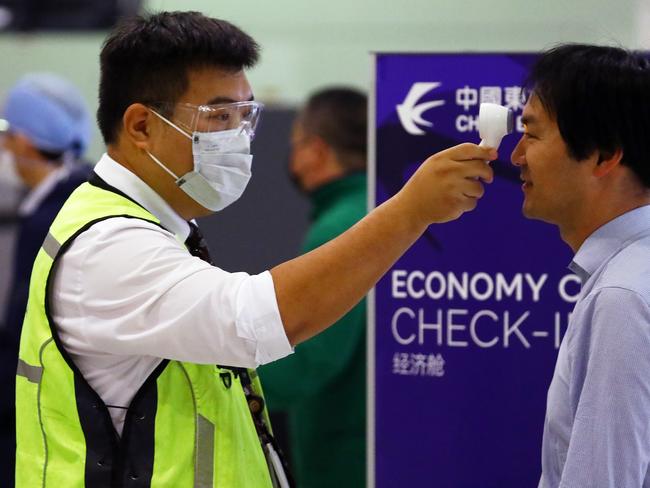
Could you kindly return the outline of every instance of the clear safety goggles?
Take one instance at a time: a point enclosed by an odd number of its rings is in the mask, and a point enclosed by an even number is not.
[[[239,129],[253,138],[258,124],[263,107],[262,103],[254,101],[239,102],[210,105],[196,105],[183,103],[160,102],[147,104],[161,115],[168,118],[181,129],[191,135],[196,132],[203,133]]]

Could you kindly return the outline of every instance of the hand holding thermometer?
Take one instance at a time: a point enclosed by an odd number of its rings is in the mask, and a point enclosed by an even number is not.
[[[497,104],[489,103],[481,103],[479,111],[479,118],[478,122],[479,134],[481,138],[480,147],[491,147],[497,150],[503,137],[513,132],[514,118],[512,110]]]

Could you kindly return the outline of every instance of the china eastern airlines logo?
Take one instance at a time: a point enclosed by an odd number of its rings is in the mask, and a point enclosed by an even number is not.
[[[416,82],[411,88],[404,101],[396,106],[397,112],[401,123],[404,129],[411,135],[424,135],[425,131],[418,126],[423,126],[432,127],[433,123],[424,119],[422,114],[427,110],[444,105],[445,100],[433,100],[418,104],[418,102],[423,96],[441,85],[441,82]]]

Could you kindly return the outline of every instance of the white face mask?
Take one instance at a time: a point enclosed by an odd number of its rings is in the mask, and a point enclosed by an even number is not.
[[[152,112],[168,124],[192,140],[192,148],[194,169],[180,177],[176,175],[149,152],[146,153],[159,165],[176,180],[176,184],[188,195],[203,207],[212,211],[220,211],[240,198],[244,191],[252,175],[251,168],[253,157],[250,153],[250,136],[240,128],[215,132],[195,132],[191,136],[163,116],[154,111]]]
[[[0,181],[11,188],[18,189],[23,189],[24,184],[16,169],[16,162],[15,157],[12,152],[6,149],[0,149]]]

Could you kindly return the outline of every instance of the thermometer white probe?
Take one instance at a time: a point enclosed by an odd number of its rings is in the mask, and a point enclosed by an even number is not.
[[[513,132],[514,118],[512,110],[497,104],[489,103],[481,103],[479,111],[478,127],[481,140],[479,146],[486,147],[498,148],[503,137]]]

